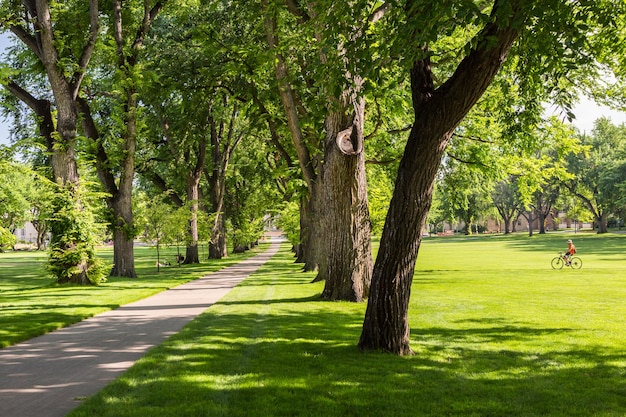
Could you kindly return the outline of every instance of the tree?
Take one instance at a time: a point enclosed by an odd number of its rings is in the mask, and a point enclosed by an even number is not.
[[[449,213],[453,213],[455,217],[463,221],[466,235],[471,235],[477,226],[477,222],[488,209],[487,197],[491,191],[492,182],[487,174],[482,170],[475,166],[470,165],[453,160],[448,160],[442,169],[443,173],[443,177],[438,189],[442,194],[443,206],[443,210]]]
[[[31,206],[30,202],[34,187],[32,175],[25,166],[7,161],[0,161],[0,225],[11,233],[17,228],[22,226],[27,221],[31,219],[29,217]]]
[[[341,2],[307,2],[302,6],[290,1],[281,6],[274,1],[264,0],[261,7],[265,22],[267,44],[273,53],[274,68],[280,97],[308,192],[308,199],[303,202],[307,224],[303,224],[303,246],[310,255],[308,268],[318,265],[318,279],[326,281],[322,297],[327,299],[361,301],[369,294],[371,270],[370,228],[365,174],[364,141],[365,106],[362,75],[357,61],[351,60],[348,43],[366,35],[357,22],[370,19],[367,8],[353,8]],[[296,38],[296,32],[301,32],[305,38]],[[295,44],[289,44],[288,39],[298,39]],[[307,38],[316,40],[308,43]]]
[[[574,176],[570,179],[563,182],[564,186],[585,205],[588,210],[593,214],[598,233],[604,233],[608,231],[607,224],[609,215],[619,209],[619,204],[623,196],[622,192],[626,181],[624,166],[626,162],[626,126],[615,126],[606,117],[596,120],[591,136],[582,135],[581,144],[587,147],[587,151],[568,157],[568,169]]]
[[[143,77],[141,61],[141,53],[148,33],[164,5],[163,1],[125,2],[123,5],[121,0],[113,0],[109,16],[111,24],[106,27],[111,43],[106,42],[101,45],[103,52],[98,70],[98,77],[94,77],[88,93],[80,97],[78,102],[82,118],[82,125],[86,136],[92,140],[91,148],[99,178],[108,194],[107,202],[110,212],[110,226],[113,232],[114,248],[114,264],[110,272],[110,276],[136,277],[134,262],[134,238],[137,231],[133,221],[132,202],[132,192],[135,173],[135,156],[140,125],[139,114],[139,92]],[[114,45],[110,48],[105,50],[105,45]],[[105,73],[108,77],[102,77]]]
[[[17,239],[15,235],[11,231],[4,227],[0,225],[0,252],[3,252],[12,247],[17,243]]]
[[[156,263],[158,273],[161,267],[172,264],[168,261],[161,261],[161,246],[175,242],[175,237],[180,233],[180,218],[177,209],[173,209],[171,205],[167,204],[163,201],[169,198],[165,195],[149,196],[144,192],[137,192],[134,197],[136,208],[136,220],[139,226],[142,230],[142,239],[148,243],[156,245],[157,257]]]
[[[91,225],[85,221],[90,218],[84,204],[80,199],[81,187],[75,153],[78,137],[77,132],[78,114],[76,102],[87,69],[94,50],[99,30],[98,1],[90,0],[86,8],[84,2],[60,5],[46,1],[25,1],[20,4],[5,2],[0,4],[2,29],[9,30],[21,41],[28,51],[27,65],[6,72],[0,77],[3,85],[8,91],[28,106],[37,117],[39,133],[48,151],[53,178],[60,188],[58,197],[53,200],[56,205],[51,223],[53,238],[50,259],[50,268],[60,282],[68,281],[79,284],[99,283],[101,270],[95,257],[94,242],[89,238]],[[52,93],[48,94],[41,90],[34,92],[36,87],[44,87]],[[40,85],[28,81],[34,77]],[[41,98],[35,97],[36,93],[41,93]],[[35,77],[23,75],[30,70],[29,74]]]
[[[226,188],[228,192],[225,197],[224,207],[226,215],[230,220],[230,234],[234,253],[240,253],[256,245],[263,233],[264,217],[275,210],[276,201],[280,199],[280,191],[275,188],[272,180],[273,174],[270,169],[270,165],[264,163],[267,154],[271,149],[268,143],[257,138],[257,140],[244,140],[233,155],[231,167],[226,179]]]
[[[393,26],[403,47],[394,45],[406,53],[410,66],[409,70],[415,120],[399,167],[397,180],[382,236],[372,278],[372,287],[359,344],[360,349],[389,351],[398,354],[411,354],[407,313],[412,278],[421,240],[421,231],[429,211],[434,181],[445,150],[457,126],[493,81],[517,39],[521,39],[519,57],[534,68],[533,74],[550,73],[566,65],[575,66],[580,57],[572,51],[571,44],[585,39],[579,34],[587,32],[591,18],[599,8],[594,4],[575,4],[557,1],[552,4],[521,0],[498,0],[489,3],[489,8],[481,11],[474,2],[457,3],[454,10],[446,3],[407,2],[392,10],[389,16],[390,22],[405,22],[405,25]],[[453,55],[432,56],[430,46],[441,34],[460,33],[463,22],[471,30],[471,34],[462,53],[454,49],[460,60],[455,60]],[[450,71],[435,77],[433,59],[444,65]],[[528,106],[535,100],[524,103]],[[542,65],[535,65],[541,59]]]
[[[493,203],[503,220],[505,228],[504,233],[508,235],[511,231],[512,222],[516,219],[519,212],[522,206],[517,185],[517,176],[511,175],[506,179],[501,181],[496,184],[491,194]]]

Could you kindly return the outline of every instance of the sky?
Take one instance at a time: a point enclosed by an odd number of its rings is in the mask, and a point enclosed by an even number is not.
[[[581,133],[591,133],[595,120],[601,117],[609,117],[614,124],[626,123],[626,112],[615,111],[605,106],[600,106],[588,99],[584,99],[572,110],[576,117],[572,124],[579,129]],[[10,120],[4,120],[0,114],[0,145],[5,144],[9,144],[9,131],[11,127]],[[6,34],[0,34],[0,51],[4,51],[9,44],[8,38]]]

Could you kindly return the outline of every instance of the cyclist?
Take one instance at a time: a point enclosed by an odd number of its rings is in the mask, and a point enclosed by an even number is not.
[[[570,264],[570,259],[576,252],[576,248],[571,239],[570,239],[567,241],[568,245],[567,252],[566,250],[564,257],[565,255],[566,265],[569,266]]]

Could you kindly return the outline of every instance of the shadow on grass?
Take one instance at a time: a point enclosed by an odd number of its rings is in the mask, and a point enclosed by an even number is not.
[[[451,328],[435,327],[412,329],[411,340],[417,355],[411,357],[359,352],[356,346],[362,326],[365,304],[339,303],[319,301],[319,284],[309,284],[309,277],[295,274],[287,267],[283,275],[274,275],[275,264],[271,261],[238,289],[240,294],[250,291],[249,296],[233,297],[218,303],[164,344],[155,349],[121,377],[69,416],[79,416],[267,416],[504,416],[626,416],[625,352],[596,345],[575,346],[571,341],[577,329],[518,325],[505,318],[469,319],[451,323]],[[267,298],[258,297],[256,291],[267,285]]]
[[[536,354],[508,349],[493,351],[481,349],[479,344],[465,344],[463,348],[451,349],[448,344],[477,336],[504,341],[523,342],[539,331],[567,337],[568,329],[538,329],[510,326],[464,331],[434,328],[415,331],[412,336],[417,353],[412,358],[361,352],[355,347],[362,315],[320,311],[301,314],[294,308],[277,316],[263,316],[255,314],[206,314],[166,344],[139,362],[132,370],[83,407],[78,415],[121,416],[146,416],[158,409],[158,416],[258,416],[277,415],[320,416],[566,416],[623,415],[626,411],[626,384],[624,368],[615,364],[625,359],[622,353],[589,349],[564,351],[557,345],[554,350]],[[441,350],[450,350],[451,356],[441,355]]]
[[[569,233],[555,232],[549,232],[545,234],[536,234],[531,237],[525,234],[497,235],[475,236],[461,236],[438,238],[427,238],[421,243],[431,245],[443,245],[453,243],[466,243],[470,245],[474,243],[486,242],[495,240],[506,245],[512,249],[523,251],[540,252],[551,252],[565,251],[567,247],[567,240],[572,239],[580,252],[590,254],[618,254],[623,253],[626,249],[626,234]]]
[[[3,306],[4,315],[0,316],[0,348],[6,347],[30,338],[38,336],[65,327],[69,324],[77,323],[89,317],[89,314],[79,314],[61,313],[55,310],[63,307],[55,308],[48,305],[34,305],[29,307],[28,312],[24,313],[24,307]],[[93,305],[75,305],[76,310],[93,308]],[[106,305],[101,308],[111,309],[119,307],[118,305]]]
[[[594,234],[561,234],[556,233],[531,237],[533,238],[517,236],[509,238],[500,238],[507,239],[507,244],[513,249],[524,251],[531,251],[562,252],[566,250],[567,246],[567,240],[572,239],[577,247],[579,254],[592,254],[596,255],[607,254],[607,255],[624,253],[626,249],[626,235],[618,234],[606,234],[602,235]]]

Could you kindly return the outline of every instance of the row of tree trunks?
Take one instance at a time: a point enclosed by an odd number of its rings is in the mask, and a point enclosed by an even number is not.
[[[359,301],[367,297],[371,275],[370,223],[367,202],[363,148],[364,101],[356,96],[358,92],[346,91],[339,97],[327,96],[328,113],[324,121],[325,136],[324,149],[319,149],[324,159],[315,163],[309,152],[307,137],[303,134],[298,107],[299,97],[289,81],[287,60],[280,51],[276,11],[268,2],[264,1],[266,36],[268,46],[276,52],[275,71],[280,97],[308,192],[308,197],[301,208],[301,233],[300,260],[305,262],[305,270],[319,269],[316,280],[325,280],[324,298],[340,300]],[[345,142],[337,141],[338,134],[348,128],[352,129]],[[290,12],[298,14],[299,18],[306,19],[303,9],[291,8]],[[342,151],[341,144],[349,145]],[[313,7],[307,7],[312,13]]]

